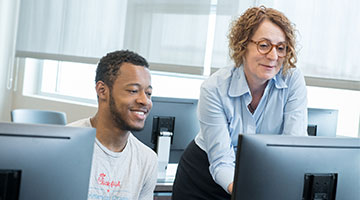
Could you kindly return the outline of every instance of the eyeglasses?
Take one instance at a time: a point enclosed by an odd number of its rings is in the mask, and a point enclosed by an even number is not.
[[[269,40],[265,39],[264,40],[256,41],[250,40],[250,42],[252,42],[256,44],[257,45],[257,49],[260,54],[265,55],[269,53],[273,48],[274,47],[275,47],[278,57],[280,57],[281,58],[286,56],[287,52],[287,46],[285,42],[282,42],[278,44],[272,44]]]

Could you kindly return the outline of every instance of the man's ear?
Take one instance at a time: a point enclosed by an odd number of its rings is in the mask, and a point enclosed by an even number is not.
[[[106,101],[108,99],[109,91],[109,87],[102,81],[98,81],[96,84],[96,91],[98,98],[99,101]]]

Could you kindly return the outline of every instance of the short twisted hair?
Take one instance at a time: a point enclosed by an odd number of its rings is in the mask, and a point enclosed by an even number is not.
[[[112,89],[113,84],[119,74],[119,70],[122,64],[125,63],[129,63],[140,66],[145,66],[143,67],[149,68],[149,65],[147,61],[141,56],[134,52],[127,50],[119,50],[121,51],[116,51],[109,53],[105,56],[101,58],[99,63],[98,64],[96,72],[95,82],[102,81],[111,89]]]
[[[288,69],[297,67],[295,64],[297,61],[295,46],[295,30],[294,26],[283,13],[271,8],[267,8],[262,6],[247,9],[240,17],[232,22],[229,35],[228,34],[229,42],[230,56],[235,63],[235,67],[240,67],[244,62],[244,57],[246,52],[246,48],[252,37],[262,22],[267,19],[278,26],[284,31],[286,39],[287,47],[287,53],[283,65],[283,74],[287,73]]]

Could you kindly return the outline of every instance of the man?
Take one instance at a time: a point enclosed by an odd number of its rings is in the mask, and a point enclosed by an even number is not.
[[[131,131],[138,131],[143,129],[145,121],[152,107],[151,95],[152,91],[151,80],[148,63],[144,58],[137,54],[126,50],[109,53],[101,59],[98,65],[96,73],[96,90],[98,98],[98,109],[96,114],[92,117],[74,122],[68,125],[73,126],[93,127],[96,128],[96,136],[90,181],[88,199],[144,199],[148,200],[153,199],[153,192],[156,184],[157,176],[157,157],[154,151],[153,151],[138,140],[132,135]]]

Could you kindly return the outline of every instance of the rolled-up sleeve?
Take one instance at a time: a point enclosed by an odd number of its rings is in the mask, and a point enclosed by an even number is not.
[[[215,182],[218,184],[226,191],[229,184],[233,182],[234,172],[234,163],[235,157],[233,148],[231,145],[231,139],[228,128],[228,120],[225,113],[224,108],[221,101],[221,95],[216,93],[218,92],[214,89],[212,90],[202,87],[201,89],[199,101],[198,116],[200,123],[200,130],[203,134],[203,143],[205,150],[207,153],[210,165],[209,170]]]

